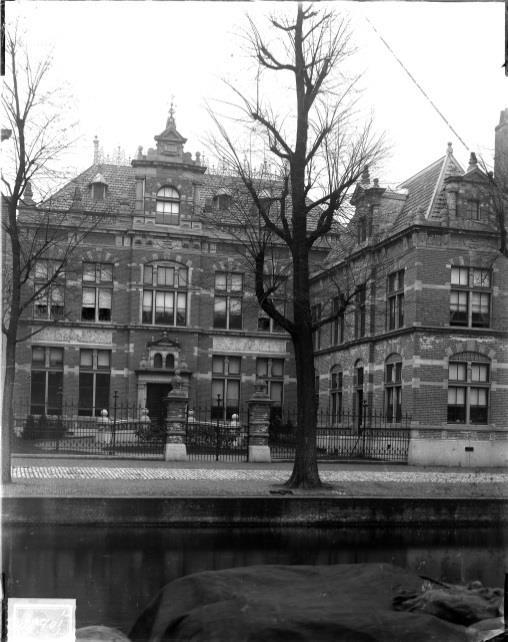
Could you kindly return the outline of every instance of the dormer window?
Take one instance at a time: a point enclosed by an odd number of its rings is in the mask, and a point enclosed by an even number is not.
[[[222,192],[214,196],[213,201],[213,209],[220,211],[228,210],[231,205],[231,197],[227,192]]]
[[[480,220],[480,210],[479,201],[475,199],[468,199],[466,202],[466,211],[465,209],[466,218],[473,220]]]
[[[180,216],[179,212],[180,204],[180,197],[179,193],[175,188],[166,186],[158,190],[156,198],[156,224],[173,225],[178,225]]]
[[[104,178],[101,173],[98,173],[93,179],[90,184],[92,200],[95,201],[101,201],[105,200],[106,195],[107,185]]]

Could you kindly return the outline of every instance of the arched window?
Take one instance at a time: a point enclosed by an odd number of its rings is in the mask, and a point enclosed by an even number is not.
[[[174,369],[174,365],[175,361],[174,356],[173,354],[167,354],[165,360],[165,368],[168,369]]]
[[[470,424],[488,424],[488,408],[490,384],[490,360],[480,353],[470,352],[462,352],[450,357],[449,361],[447,423]]]
[[[156,353],[154,356],[154,368],[160,369],[161,367],[162,369],[162,356],[160,353]]]
[[[400,422],[402,417],[402,357],[398,354],[392,354],[385,360],[385,410],[387,422]]]
[[[156,198],[156,223],[168,225],[178,225],[180,216],[180,196],[178,192],[175,188],[166,186],[158,190]]]
[[[337,424],[342,421],[343,405],[343,373],[340,366],[334,366],[330,372],[330,408],[332,424]]]

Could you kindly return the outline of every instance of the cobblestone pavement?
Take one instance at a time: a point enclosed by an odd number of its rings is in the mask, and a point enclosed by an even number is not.
[[[288,471],[275,468],[230,469],[214,468],[184,468],[101,466],[60,466],[56,465],[42,466],[35,465],[25,466],[14,465],[12,469],[13,481],[22,480],[49,480],[53,479],[76,480],[185,480],[193,481],[203,480],[233,482],[238,481],[263,481],[276,483],[285,481],[288,477]],[[429,483],[449,484],[492,483],[503,484],[508,483],[508,472],[483,472],[466,471],[462,472],[390,470],[343,470],[320,470],[321,479],[327,483],[354,482],[368,482]]]

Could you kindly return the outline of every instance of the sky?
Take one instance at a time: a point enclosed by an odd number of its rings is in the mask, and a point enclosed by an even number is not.
[[[220,114],[225,113],[224,105],[235,98],[224,82],[250,90],[255,73],[245,48],[246,12],[262,27],[269,13],[295,10],[291,2],[215,2],[85,1],[20,0],[6,4],[6,23],[8,30],[18,19],[33,57],[53,53],[52,82],[57,86],[65,84],[73,96],[66,106],[69,118],[77,121],[77,141],[67,162],[74,173],[81,172],[93,163],[93,139],[96,134],[105,153],[113,156],[119,145],[129,159],[135,157],[138,146],[155,147],[153,137],[164,129],[172,96],[175,104],[177,130],[188,139],[186,151],[207,153],[206,142],[213,126],[205,108],[209,105]],[[361,73],[358,117],[372,114],[377,132],[385,132],[391,153],[376,171],[382,184],[396,185],[444,155],[449,140],[459,161],[466,168],[470,150],[492,162],[494,131],[501,110],[508,107],[508,81],[501,66],[504,61],[504,4],[500,2],[329,2],[337,11],[348,14],[357,54],[350,62],[352,73]],[[289,86],[269,84],[270,97],[279,109],[286,109],[293,99]],[[423,95],[379,37],[378,32],[427,94]],[[465,148],[428,101],[432,100],[465,143]]]

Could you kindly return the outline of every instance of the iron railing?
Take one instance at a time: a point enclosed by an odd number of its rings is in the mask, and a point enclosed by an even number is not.
[[[317,416],[317,432],[316,436],[317,456],[319,460],[350,459],[362,458],[360,459],[406,462],[408,453],[411,418],[407,415],[401,415],[395,418],[387,416],[385,412],[372,410],[367,407],[360,413],[345,410],[339,414],[320,410]],[[272,416],[269,429],[269,442],[272,459],[292,460],[295,454],[297,429],[297,413],[284,411]]]
[[[35,414],[30,406],[23,407],[17,406],[14,410],[14,436],[12,449],[13,453],[51,453],[118,456],[125,457],[142,457],[163,458],[166,437],[164,426],[154,417],[150,418],[145,409],[138,406],[119,403],[115,396],[111,409],[93,412],[92,409],[81,408],[78,404],[62,404],[55,414]]]

